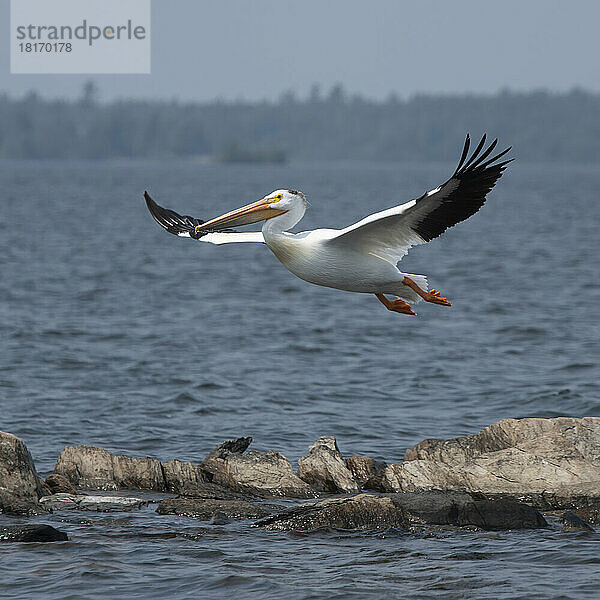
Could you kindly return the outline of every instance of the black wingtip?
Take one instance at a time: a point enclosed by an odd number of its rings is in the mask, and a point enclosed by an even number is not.
[[[509,147],[490,158],[489,157],[497,146],[498,140],[494,139],[485,150],[483,150],[488,135],[484,133],[475,150],[471,154],[467,159],[469,147],[470,136],[467,134],[464,148],[455,171],[452,177],[463,176],[467,173],[484,172],[486,169],[499,167],[496,161],[508,153],[513,147]]]
[[[485,148],[487,134],[483,135],[469,157],[470,135],[467,134],[464,147],[455,172],[449,180],[434,191],[423,194],[416,202],[430,202],[429,213],[425,204],[425,211],[411,227],[423,240],[428,241],[442,234],[447,228],[451,227],[475,214],[485,202],[486,196],[492,189],[508,164],[515,159],[511,158],[498,162],[513,148],[509,147],[491,157],[499,142],[496,138]],[[453,181],[451,186],[446,185]]]
[[[217,231],[224,233],[230,233],[235,231],[229,228],[219,229],[209,229],[200,231],[196,231],[196,227],[203,224],[206,221],[186,215],[181,215],[172,210],[160,206],[151,198],[147,191],[144,191],[144,197],[149,211],[154,220],[169,233],[176,235],[184,234],[194,239],[199,239],[209,233]]]
[[[156,204],[150,196],[147,191],[144,191],[144,198],[149,209],[152,205],[156,205]]]
[[[470,146],[470,134],[468,133],[467,132],[466,136],[462,154],[459,160],[458,165],[453,175],[456,175],[461,168],[468,154],[468,153]]]
[[[150,213],[156,222],[168,231],[169,231],[170,222],[165,222],[165,210],[156,203],[150,196],[147,191],[144,191],[144,198],[148,209]]]

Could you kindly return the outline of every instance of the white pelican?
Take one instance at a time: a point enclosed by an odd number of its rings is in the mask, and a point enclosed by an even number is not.
[[[297,277],[314,284],[354,292],[375,294],[388,310],[411,315],[415,314],[410,305],[422,300],[450,307],[450,302],[435,290],[428,291],[427,276],[402,273],[396,265],[412,246],[428,242],[478,211],[508,163],[513,159],[497,162],[511,147],[489,158],[497,143],[496,139],[482,152],[486,138],[485,134],[469,158],[470,138],[468,134],[458,166],[446,182],[416,199],[371,215],[343,229],[320,229],[297,233],[287,231],[301,220],[306,210],[306,198],[301,191],[279,189],[258,201],[205,222],[161,207],[145,192],[147,206],[155,220],[171,234],[217,244],[236,242],[264,242],[281,263]],[[264,221],[262,232],[236,232],[229,228],[259,222]],[[390,300],[385,294],[397,297]]]

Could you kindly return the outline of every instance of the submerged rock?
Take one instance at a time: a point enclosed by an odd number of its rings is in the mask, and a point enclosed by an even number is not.
[[[341,529],[360,529],[407,528],[426,524],[442,526],[472,527],[484,530],[498,530],[546,527],[547,523],[541,514],[530,506],[509,500],[492,501],[474,498],[467,493],[449,492],[430,492],[381,495],[362,494],[349,498],[337,498],[303,503],[290,509],[257,521],[254,525],[273,530],[310,530],[323,527]]]
[[[594,531],[593,527],[587,522],[575,514],[569,511],[565,511],[561,519],[563,525],[562,532],[577,531]]]
[[[216,512],[212,517],[209,522],[212,525],[225,525],[229,524],[232,520],[225,514],[220,512]]]
[[[41,482],[37,474],[33,460],[24,442],[19,438],[9,433],[0,431],[0,491],[34,502],[42,495]]]
[[[68,537],[67,534],[49,525],[41,524],[35,524],[31,525],[15,525],[0,527],[0,542],[44,542],[67,541]]]
[[[383,487],[383,478],[387,464],[381,461],[377,461],[370,457],[358,456],[351,456],[346,459],[346,464],[358,486],[362,489],[369,489],[377,491],[386,491]]]
[[[310,447],[308,455],[300,458],[298,462],[298,476],[318,491],[332,493],[357,493],[359,488],[351,472],[346,465],[336,443],[335,436],[322,436]]]
[[[53,495],[40,498],[40,504],[43,506],[53,510],[83,510],[103,512],[120,511],[125,511],[138,509],[148,504],[148,501],[139,498],[115,496],[85,495],[70,494],[64,493],[58,493]]]
[[[272,450],[264,452],[252,451],[245,452],[252,438],[239,438],[234,440],[223,443],[207,456],[200,466],[212,483],[243,493],[248,493],[261,497],[282,497],[311,498],[317,495],[313,489],[295,474],[289,461],[280,453]]]
[[[224,524],[222,517],[223,515],[229,518],[236,519],[260,518],[270,514],[267,510],[242,500],[224,500],[201,498],[191,498],[181,497],[165,499],[160,502],[156,512],[160,514],[173,514],[190,517],[202,520],[214,520],[216,524]]]
[[[487,427],[478,434],[446,440],[426,440],[407,450],[404,463],[387,466],[384,476],[384,485],[388,491],[412,491],[432,489],[463,490],[488,494],[506,494],[514,496],[555,491],[568,486],[592,482],[600,483],[600,417],[575,418],[561,417],[553,419],[528,418],[524,419],[506,419]]]

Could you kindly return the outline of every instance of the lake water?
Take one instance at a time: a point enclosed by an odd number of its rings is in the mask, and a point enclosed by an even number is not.
[[[245,244],[219,247],[171,236],[154,224],[141,197],[146,188],[159,204],[202,218],[212,217],[283,187],[303,189],[312,204],[300,228],[341,227],[375,211],[403,202],[441,183],[455,165],[292,164],[281,166],[209,165],[191,162],[114,162],[98,163],[0,162],[2,213],[0,225],[0,429],[24,438],[42,475],[48,474],[65,444],[95,444],[126,455],[200,461],[217,443],[232,437],[253,435],[252,449],[278,449],[294,463],[318,436],[333,433],[344,456],[363,454],[390,462],[400,461],[406,448],[425,438],[463,436],[505,417],[600,415],[600,236],[600,169],[511,165],[479,214],[425,246],[414,248],[402,263],[403,271],[428,274],[430,284],[451,300],[452,308],[419,303],[416,318],[389,312],[373,297],[316,287],[292,277],[263,245]],[[261,532],[243,523],[215,526],[180,517],[155,515],[153,506],[140,512],[116,514],[58,513],[40,519],[68,532],[69,543],[0,546],[0,597],[5,598],[213,598],[237,596],[243,598],[598,598],[600,537],[561,533],[556,522],[548,530],[494,533],[452,532],[416,534],[399,531],[288,533]]]

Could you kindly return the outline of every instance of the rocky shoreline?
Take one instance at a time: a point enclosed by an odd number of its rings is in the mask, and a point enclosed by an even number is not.
[[[56,511],[132,511],[149,504],[141,492],[162,493],[156,512],[163,515],[173,514],[221,525],[233,519],[249,520],[249,525],[270,530],[359,529],[464,527],[476,530],[502,530],[547,527],[546,517],[560,517],[564,531],[594,531],[594,525],[600,525],[600,417],[504,419],[473,435],[445,440],[426,439],[407,451],[403,462],[389,465],[366,456],[343,457],[333,436],[320,437],[298,461],[297,473],[285,456],[274,450],[263,452],[247,449],[253,440],[249,436],[223,442],[199,464],[175,459],[163,462],[155,458],[120,456],[94,446],[67,446],[59,456],[53,473],[42,482],[24,442],[10,433],[0,432],[0,535],[0,541],[59,541],[67,539],[65,533],[43,524],[23,524],[23,519]]]

